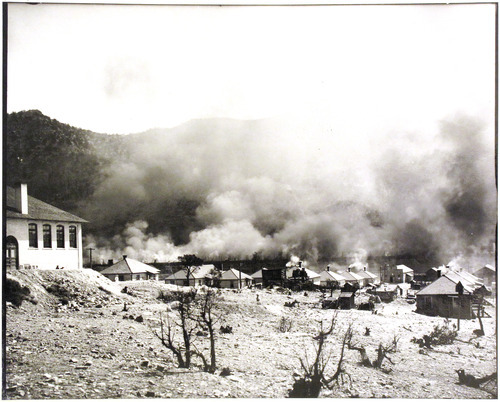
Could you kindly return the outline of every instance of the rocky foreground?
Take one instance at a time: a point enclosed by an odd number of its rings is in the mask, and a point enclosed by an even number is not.
[[[283,398],[303,374],[300,359],[314,360],[314,336],[318,334],[321,320],[326,326],[335,311],[321,309],[319,292],[295,293],[288,295],[272,290],[245,290],[238,292],[223,290],[219,310],[221,317],[216,329],[223,325],[232,327],[232,333],[216,333],[217,369],[215,374],[204,373],[198,360],[190,369],[179,369],[171,352],[165,348],[155,334],[159,327],[160,313],[175,313],[175,307],[158,300],[159,291],[172,290],[172,286],[151,281],[113,283],[93,271],[52,271],[48,272],[21,270],[7,273],[9,277],[30,288],[31,301],[25,301],[19,308],[7,303],[6,318],[6,387],[4,399],[202,398],[216,397],[259,398]],[[345,379],[331,390],[323,388],[320,397],[405,398],[451,398],[476,399],[495,398],[497,381],[484,384],[477,388],[459,384],[456,370],[465,369],[466,373],[481,377],[496,372],[496,309],[490,306],[485,310],[493,317],[483,319],[486,335],[478,337],[472,332],[480,327],[477,320],[462,320],[457,338],[452,344],[423,348],[411,341],[431,332],[435,325],[445,323],[444,318],[423,316],[415,313],[415,305],[400,299],[388,304],[376,304],[377,314],[360,310],[337,310],[337,325],[326,345],[326,357],[330,356],[326,374],[332,375],[339,355],[342,337],[350,323],[354,331],[353,341],[365,347],[369,357],[375,359],[378,344],[389,344],[397,337],[397,348],[379,369],[362,366],[358,350],[346,350],[344,365]],[[196,342],[201,351],[208,347],[207,337],[200,333]],[[70,303],[61,304],[61,288],[70,289],[64,296],[70,298]],[[285,319],[292,325],[288,331],[280,330],[280,322]],[[284,305],[293,301],[293,308]],[[126,285],[128,294],[121,292]]]

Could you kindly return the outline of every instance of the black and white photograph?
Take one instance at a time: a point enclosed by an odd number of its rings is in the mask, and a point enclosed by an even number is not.
[[[2,400],[82,399],[331,398],[394,399],[497,399],[497,278],[498,4],[493,2],[369,4],[323,3],[308,4],[218,3],[144,4],[3,2],[3,267]]]

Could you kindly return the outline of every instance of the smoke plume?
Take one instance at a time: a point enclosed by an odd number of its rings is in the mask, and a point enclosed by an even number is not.
[[[98,257],[104,260],[124,254],[147,261],[169,261],[188,253],[207,259],[226,258],[272,257],[298,255],[301,259],[316,263],[342,255],[352,255],[354,263],[363,255],[411,254],[445,262],[458,255],[491,252],[496,220],[496,195],[492,138],[488,138],[481,123],[464,115],[443,122],[433,134],[390,132],[382,136],[367,136],[364,144],[359,144],[359,136],[351,141],[343,135],[336,135],[330,130],[318,130],[277,124],[273,121],[195,120],[174,129],[156,130],[127,138],[128,151],[103,173],[105,178],[90,200],[81,206],[81,214],[92,223],[85,243],[96,248]]]

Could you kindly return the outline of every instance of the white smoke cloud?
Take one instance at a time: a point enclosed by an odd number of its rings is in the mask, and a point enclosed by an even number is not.
[[[196,120],[171,130],[155,130],[130,140],[128,155],[118,159],[105,173],[106,178],[83,208],[82,214],[92,222],[94,237],[87,236],[86,244],[94,244],[103,258],[125,254],[145,260],[171,261],[184,254],[195,254],[203,258],[250,258],[255,253],[265,256],[297,256],[313,264],[341,255],[348,256],[352,262],[364,262],[368,256],[404,253],[422,255],[438,261],[448,260],[461,253],[468,255],[471,244],[490,255],[496,219],[493,137],[481,123],[472,118],[457,116],[442,123],[429,133],[418,131],[393,131],[364,138],[358,135],[352,138],[332,133],[329,127],[279,124],[274,121]]]

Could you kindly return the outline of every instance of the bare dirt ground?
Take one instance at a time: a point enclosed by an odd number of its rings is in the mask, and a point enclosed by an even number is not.
[[[172,355],[152,332],[158,327],[160,312],[164,312],[170,307],[157,299],[159,290],[173,287],[152,281],[112,283],[99,274],[87,270],[83,272],[59,271],[12,271],[8,276],[29,287],[38,304],[26,301],[18,308],[8,305],[6,312],[6,392],[3,398],[12,399],[195,398],[224,397],[251,398],[285,398],[294,381],[302,374],[299,359],[308,356],[311,361],[315,350],[313,336],[317,334],[320,320],[326,325],[335,311],[320,309],[320,292],[294,293],[290,296],[267,290],[222,291],[221,310],[223,317],[219,325],[232,325],[233,333],[217,335],[216,345],[218,370],[214,375],[203,372],[198,362],[190,369],[178,369]],[[461,320],[458,338],[452,345],[436,346],[429,351],[421,348],[410,339],[430,333],[435,325],[444,323],[444,318],[423,316],[414,312],[415,306],[402,299],[386,304],[377,304],[377,314],[359,310],[339,310],[337,318],[338,325],[327,343],[327,351],[331,352],[328,374],[332,373],[340,351],[341,339],[349,323],[354,327],[354,340],[365,347],[370,358],[375,358],[378,343],[390,343],[396,334],[399,338],[397,352],[390,354],[393,364],[384,361],[384,371],[360,365],[360,354],[355,350],[346,350],[344,369],[351,379],[332,390],[324,389],[320,397],[403,398],[446,398],[479,399],[494,398],[496,384],[479,389],[458,384],[457,368],[479,377],[491,374],[497,367],[495,307],[485,309],[493,318],[483,318],[486,335],[477,338],[472,331],[479,328],[478,320]],[[44,285],[61,282],[73,290],[75,302],[68,306],[58,305],[55,297],[45,291]],[[282,316],[292,320],[291,331],[283,333],[277,329]],[[230,368],[231,376],[220,376],[222,368]],[[299,301],[297,307],[285,307],[284,302]],[[125,285],[131,294],[119,292]],[[371,335],[364,335],[367,326]],[[208,343],[205,337],[198,344]],[[122,311],[126,301],[128,311]]]

